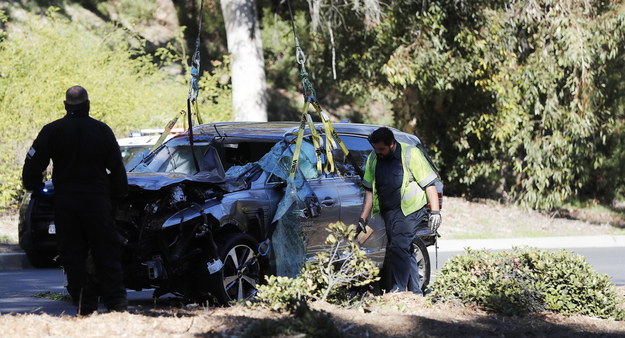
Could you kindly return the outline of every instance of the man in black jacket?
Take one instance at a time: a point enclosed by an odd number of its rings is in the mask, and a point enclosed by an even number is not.
[[[98,295],[109,311],[126,311],[127,299],[121,270],[121,248],[113,217],[113,202],[122,198],[127,192],[127,177],[117,142],[113,132],[106,124],[90,117],[89,112],[90,103],[87,91],[78,85],[68,89],[64,103],[67,114],[62,118],[44,126],[29,150],[24,164],[22,177],[24,187],[36,194],[43,188],[43,173],[51,159],[53,164],[52,180],[55,188],[54,206],[58,245],[62,265],[67,276],[67,288],[80,315],[86,315],[98,310]],[[86,261],[90,252],[95,266],[97,285],[88,271]]]

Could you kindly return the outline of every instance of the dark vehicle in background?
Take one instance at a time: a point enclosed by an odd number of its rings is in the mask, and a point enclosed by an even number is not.
[[[327,224],[339,221],[352,225],[359,217],[364,193],[355,165],[364,171],[366,157],[373,150],[366,137],[379,126],[356,124],[334,124],[336,131],[352,154],[353,161],[348,160],[339,148],[332,151],[337,170],[333,173],[317,172],[315,150],[307,129],[295,181],[297,198],[289,201],[289,168],[299,124],[294,122],[242,123],[201,124],[193,129],[193,143],[185,133],[174,137],[152,153],[128,173],[129,194],[117,211],[116,222],[124,243],[124,270],[126,288],[138,290],[155,288],[155,297],[168,293],[180,294],[189,299],[211,299],[221,303],[252,297],[265,274],[294,275],[305,260],[312,259],[317,252],[326,250]],[[422,288],[427,287],[430,275],[430,263],[426,246],[435,243],[436,235],[427,229],[426,217],[415,241],[415,253],[420,269]],[[375,231],[362,246],[371,259],[383,265],[386,241],[383,221],[379,217],[371,223]],[[398,141],[419,145],[419,140],[414,136],[394,130]],[[262,243],[273,233],[269,250]],[[322,125],[317,125],[318,133],[322,135]],[[442,184],[438,190],[442,199]]]
[[[18,227],[20,248],[26,253],[30,263],[35,267],[47,267],[58,266],[54,259],[57,255],[57,250],[55,237],[56,231],[52,206],[54,193],[54,187],[50,180],[45,183],[45,187],[33,196],[32,192],[27,192],[24,197],[20,206]],[[147,155],[160,136],[156,131],[147,130],[140,132],[136,132],[136,136],[118,139],[123,161],[127,170],[133,167]],[[166,139],[172,138],[175,134],[170,134]]]

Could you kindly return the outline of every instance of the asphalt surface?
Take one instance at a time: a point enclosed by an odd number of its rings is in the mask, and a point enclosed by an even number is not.
[[[34,269],[29,263],[24,253],[1,253],[0,258],[0,314],[17,313],[44,313],[52,315],[75,315],[76,311],[70,302],[49,299],[34,296],[44,293],[57,294],[66,294],[65,287],[65,277],[60,269]],[[609,263],[621,272],[621,258],[625,252],[625,236],[588,236],[586,237],[561,237],[494,239],[449,240],[441,239],[438,244],[438,254],[433,246],[429,247],[432,266],[432,278],[435,278],[437,271],[445,260],[459,253],[463,252],[465,248],[497,250],[503,250],[526,246],[548,249],[569,249],[583,255],[592,264],[592,255],[596,252],[613,248],[615,255]],[[128,295],[131,306],[149,306],[153,303],[151,290],[138,292],[129,291]],[[624,277],[611,277],[616,285],[625,285]],[[438,257],[438,267],[436,266],[435,257]],[[603,262],[606,258],[597,258]]]

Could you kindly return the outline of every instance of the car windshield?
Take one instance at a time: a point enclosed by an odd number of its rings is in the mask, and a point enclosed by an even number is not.
[[[223,177],[225,176],[223,167],[216,150],[208,141],[196,141],[192,148],[187,138],[177,138],[168,142],[147,157],[130,172],[149,172],[180,173],[190,175],[214,176]],[[200,170],[198,171],[194,159],[193,152],[195,155],[195,159]]]
[[[120,147],[121,154],[122,156],[122,160],[125,166],[127,171],[136,166],[149,152],[153,145],[125,145]]]

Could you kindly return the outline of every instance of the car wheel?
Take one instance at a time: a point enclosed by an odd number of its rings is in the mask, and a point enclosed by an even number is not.
[[[213,275],[212,291],[214,295],[221,304],[227,304],[233,301],[238,301],[251,298],[256,295],[256,288],[262,277],[261,266],[256,256],[257,242],[253,237],[245,234],[232,234],[218,239],[219,255],[224,265],[222,269]]]
[[[31,265],[36,268],[45,268],[58,267],[59,265],[54,259],[58,254],[54,251],[48,251],[31,249],[29,250],[25,250],[26,255]]]
[[[415,237],[414,242],[413,240],[414,250],[413,255],[415,256],[419,269],[419,277],[421,290],[425,293],[430,280],[431,269],[429,253],[428,254],[427,248],[423,242],[419,237]]]

